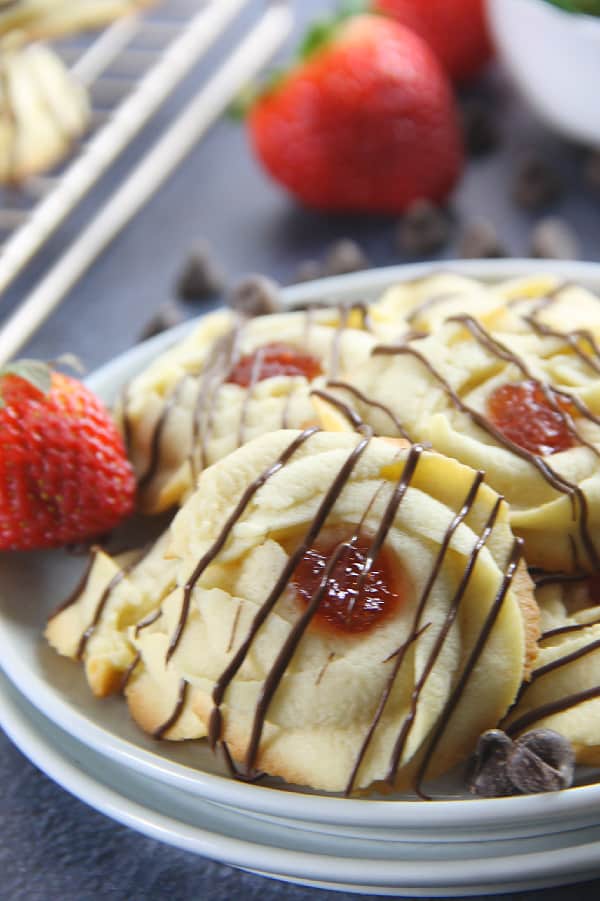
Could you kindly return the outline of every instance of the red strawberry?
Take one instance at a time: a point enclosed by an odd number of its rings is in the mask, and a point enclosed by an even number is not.
[[[483,0],[373,0],[373,10],[389,15],[402,25],[410,28],[424,39],[435,52],[452,79],[459,81],[466,80],[477,74],[492,55],[492,44],[488,30]]]
[[[249,127],[254,149],[271,175],[309,206],[325,210],[399,213],[420,197],[440,201],[448,194],[459,174],[462,162],[462,149],[457,115],[451,85],[431,50],[417,35],[383,16],[363,15],[343,20],[319,32],[319,40],[310,42],[308,55],[254,103],[249,116]]]
[[[0,550],[18,550],[58,546],[100,535],[117,525],[133,508],[135,489],[134,476],[117,429],[108,412],[97,398],[82,383],[33,361],[22,361],[5,367],[0,376]]]

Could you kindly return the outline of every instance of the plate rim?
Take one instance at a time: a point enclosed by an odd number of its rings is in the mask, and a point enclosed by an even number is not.
[[[213,832],[196,825],[185,823],[125,796],[104,779],[94,778],[80,761],[65,757],[65,747],[57,747],[36,728],[35,718],[47,721],[60,732],[64,742],[80,744],[30,703],[6,677],[0,676],[0,720],[8,738],[36,767],[66,791],[97,811],[145,836],[188,852],[265,876],[312,884],[322,882],[333,888],[362,892],[375,889],[393,889],[437,895],[460,894],[480,894],[487,891],[540,887],[582,880],[600,869],[599,856],[600,840],[564,848],[495,857],[421,860],[413,861],[347,857],[291,850]],[[490,865],[501,868],[490,882]],[[423,872],[437,877],[426,882],[422,878]],[[23,711],[17,699],[23,701],[31,709]],[[509,883],[505,879],[509,874],[516,878]],[[524,864],[526,872],[520,872],[519,866]],[[368,882],[379,876],[377,883]]]

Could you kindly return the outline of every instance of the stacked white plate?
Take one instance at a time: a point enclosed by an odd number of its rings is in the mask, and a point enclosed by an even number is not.
[[[81,668],[58,656],[45,644],[42,634],[47,615],[74,586],[86,561],[55,552],[31,555],[5,555],[0,560],[0,662],[5,674],[0,679],[0,725],[31,760],[62,786],[106,814],[146,834],[189,851],[265,875],[311,885],[369,893],[438,896],[476,894],[541,887],[591,878],[600,873],[600,784],[590,784],[551,794],[488,800],[466,798],[425,802],[392,798],[383,800],[349,799],[308,792],[275,782],[250,785],[231,780],[204,742],[160,743],[142,734],[132,722],[121,698],[94,700],[86,684]],[[415,266],[361,273],[293,288],[286,293],[290,303],[314,300],[371,299],[392,282],[422,275],[432,267]],[[600,265],[514,262],[452,263],[452,270],[478,278],[502,279],[543,269],[600,290]],[[91,387],[110,400],[129,377],[181,333],[181,329],[152,340],[109,364],[90,379]]]

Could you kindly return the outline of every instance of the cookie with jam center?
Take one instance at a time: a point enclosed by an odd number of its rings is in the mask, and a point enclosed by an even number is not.
[[[235,774],[248,779],[262,771],[313,788],[346,793],[376,785],[415,786],[452,766],[472,751],[480,733],[502,718],[531,666],[537,633],[537,608],[522,559],[521,542],[512,536],[506,504],[474,470],[416,445],[354,435],[310,431],[281,430],[253,440],[202,472],[197,489],[177,514],[169,530],[169,556],[179,559],[178,587],[161,604],[161,616],[131,636],[142,663],[126,690],[132,715],[145,730],[164,738],[199,737],[206,730],[213,747],[221,749]],[[193,711],[205,727],[194,732]],[[161,692],[161,671],[167,678],[164,696]]]
[[[488,482],[509,501],[512,527],[525,541],[528,564],[548,571],[594,571],[600,566],[600,543],[597,537],[600,524],[600,350],[594,336],[600,302],[586,304],[590,329],[581,327],[581,311],[572,313],[576,328],[571,329],[565,313],[569,307],[530,298],[518,305],[529,304],[529,314],[521,316],[519,330],[493,331],[469,313],[453,314],[431,335],[396,345],[375,347],[370,360],[346,387],[337,386],[331,393],[351,408],[347,423],[353,418],[370,425],[378,435],[407,435],[412,441],[430,442],[435,449],[485,472]],[[327,427],[334,427],[337,418],[324,416]],[[565,294],[567,300],[580,295],[570,287]],[[551,318],[560,317],[561,328]]]
[[[206,316],[191,335],[156,360],[127,386],[116,409],[138,480],[139,505],[143,512],[155,513],[180,504],[192,490],[201,471],[256,436],[281,428],[303,428],[317,421],[311,401],[311,390],[325,385],[329,378],[347,378],[367,360],[374,338],[354,326],[363,326],[366,313],[360,304],[353,308],[280,313],[245,319],[225,311]]]

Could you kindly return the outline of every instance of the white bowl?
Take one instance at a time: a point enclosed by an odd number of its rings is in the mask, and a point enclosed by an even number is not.
[[[490,26],[499,55],[526,99],[541,118],[554,129],[568,137],[588,144],[600,146],[600,105],[598,101],[598,87],[600,83],[600,18],[581,14],[568,13],[544,0],[487,0]]]

